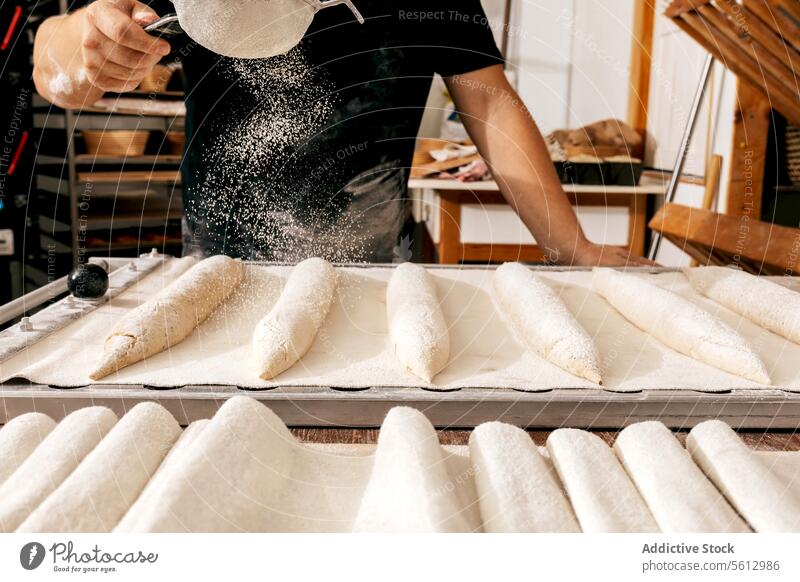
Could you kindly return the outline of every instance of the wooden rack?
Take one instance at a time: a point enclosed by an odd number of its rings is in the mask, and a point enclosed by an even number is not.
[[[759,88],[768,96],[774,108],[795,124],[800,124],[800,92],[798,88],[797,74],[800,69],[800,0],[673,0],[666,13],[676,24],[737,75]]]

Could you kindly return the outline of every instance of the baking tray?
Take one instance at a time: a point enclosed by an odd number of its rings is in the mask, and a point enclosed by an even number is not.
[[[548,428],[571,427],[593,429],[613,429],[648,420],[658,420],[675,429],[688,429],[705,420],[718,418],[740,429],[796,430],[800,425],[800,395],[769,389],[708,393],[689,390],[648,390],[630,393],[617,393],[600,390],[563,389],[533,393],[487,387],[438,392],[415,388],[374,387],[361,390],[349,390],[321,387],[285,387],[262,391],[246,391],[234,386],[187,386],[171,389],[156,389],[141,385],[96,384],[81,388],[63,389],[16,379],[0,384],[0,424],[24,412],[39,411],[58,419],[75,410],[89,405],[104,405],[121,414],[139,402],[155,401],[163,405],[183,424],[212,416],[227,398],[244,394],[265,403],[289,426],[330,427],[379,427],[388,410],[396,406],[409,406],[421,410],[438,428],[470,428],[487,421],[496,420],[527,428]],[[129,285],[152,269],[153,260],[166,256],[150,254],[137,259],[111,259],[110,263]],[[493,268],[482,266],[454,266],[448,268],[479,269]],[[582,268],[539,267],[550,270],[586,270]],[[645,272],[667,272],[675,269],[645,268]],[[81,314],[101,304],[82,305]],[[36,301],[26,301],[30,309]],[[356,268],[366,265],[341,265]]]

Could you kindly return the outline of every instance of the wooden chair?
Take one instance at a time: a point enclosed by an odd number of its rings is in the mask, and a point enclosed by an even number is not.
[[[790,228],[756,220],[748,215],[732,216],[715,213],[707,210],[670,203],[662,207],[648,225],[703,265],[736,265],[750,273],[768,275],[800,275],[800,228]]]

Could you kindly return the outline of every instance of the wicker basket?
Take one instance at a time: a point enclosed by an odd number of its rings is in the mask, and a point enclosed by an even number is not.
[[[167,66],[156,64],[151,70],[143,79],[138,88],[141,91],[151,93],[161,93],[165,92],[173,74],[173,69]]]
[[[130,131],[117,130],[113,131],[82,131],[88,154],[96,156],[108,156],[131,157],[140,156],[144,154],[150,131]]]

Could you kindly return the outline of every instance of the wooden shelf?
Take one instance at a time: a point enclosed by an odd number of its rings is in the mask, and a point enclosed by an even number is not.
[[[75,163],[81,165],[141,165],[180,164],[183,159],[183,155],[173,154],[159,154],[135,156],[112,156],[85,154],[79,154],[75,156]],[[67,159],[61,157],[42,154],[37,155],[37,163],[41,165],[67,165]]]
[[[113,229],[121,229],[135,227],[141,227],[145,228],[162,226],[171,221],[175,222],[180,220],[183,215],[180,211],[153,211],[149,212],[106,214],[87,215],[86,226],[86,232]],[[56,220],[51,217],[40,215],[39,220],[40,227],[48,234],[56,232],[70,232],[69,224]]]
[[[180,163],[183,159],[183,155],[173,154],[162,154],[152,155],[130,156],[123,157],[117,156],[96,155],[88,154],[79,154],[75,156],[75,162],[79,164],[111,165],[122,164],[175,164]]]
[[[586,194],[665,195],[667,187],[667,183],[661,180],[643,179],[638,186],[590,185],[567,184],[562,185],[566,193]],[[500,192],[496,181],[460,182],[456,180],[438,179],[411,179],[408,183],[409,189],[427,189],[445,191]]]
[[[152,171],[124,171],[116,172],[112,171],[92,172],[78,172],[77,177],[78,181],[82,183],[105,184],[139,183],[139,182],[152,183],[180,183],[180,172],[176,170],[156,170]]]

